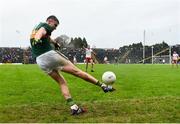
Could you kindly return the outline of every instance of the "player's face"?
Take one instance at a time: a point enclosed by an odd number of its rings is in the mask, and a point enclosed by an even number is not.
[[[49,25],[55,30],[59,24],[58,23],[58,22],[52,19],[49,21]]]
[[[53,24],[53,26],[51,26],[55,29],[54,30],[57,28],[58,24],[58,22],[54,21]]]

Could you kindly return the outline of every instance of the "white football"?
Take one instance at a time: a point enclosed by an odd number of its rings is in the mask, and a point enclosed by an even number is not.
[[[113,72],[109,71],[107,71],[103,73],[102,78],[103,83],[104,83],[108,85],[112,85],[116,80],[116,76]]]

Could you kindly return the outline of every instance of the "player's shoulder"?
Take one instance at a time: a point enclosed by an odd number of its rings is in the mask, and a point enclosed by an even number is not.
[[[35,27],[38,29],[44,26],[47,26],[46,23],[41,22]]]
[[[47,32],[51,33],[53,30],[53,28],[48,25],[48,24],[44,22],[40,22],[38,26],[36,27],[39,29],[43,27]]]

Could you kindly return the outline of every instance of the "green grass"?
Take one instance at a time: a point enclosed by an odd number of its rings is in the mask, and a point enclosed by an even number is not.
[[[74,100],[88,109],[88,112],[79,116],[71,116],[69,110],[69,106],[67,106],[57,84],[49,77],[40,70],[37,65],[0,65],[0,122],[21,122],[25,123],[30,122],[71,122],[102,122],[154,122],[168,122],[180,123],[180,68],[173,68],[169,65],[125,65],[95,65],[95,72],[89,73],[101,80],[102,73],[109,70],[114,72],[117,76],[117,80],[114,86],[117,90],[112,93],[103,93],[100,88],[73,76],[63,73],[68,82],[69,87]],[[78,65],[79,68],[84,69],[86,65]]]

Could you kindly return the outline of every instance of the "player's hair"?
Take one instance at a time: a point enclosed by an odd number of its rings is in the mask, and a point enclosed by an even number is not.
[[[59,21],[56,16],[52,15],[50,16],[46,19],[46,21],[50,19],[52,19],[58,22],[59,25]]]

